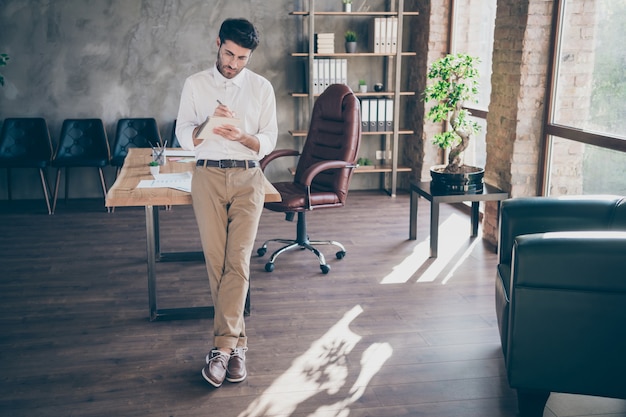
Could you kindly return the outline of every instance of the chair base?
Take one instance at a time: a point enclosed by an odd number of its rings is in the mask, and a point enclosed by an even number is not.
[[[336,259],[342,259],[346,254],[346,249],[341,243],[334,241],[310,241],[306,232],[305,212],[298,212],[297,235],[297,239],[270,239],[264,242],[262,246],[257,250],[257,254],[261,257],[266,254],[269,242],[276,242],[286,244],[274,252],[265,266],[266,272],[273,272],[276,258],[283,253],[297,248],[310,251],[316,255],[318,259],[322,273],[326,274],[330,271],[330,267],[326,262],[324,255],[314,245],[333,245],[341,249],[336,254]],[[294,217],[287,214],[288,219]]]

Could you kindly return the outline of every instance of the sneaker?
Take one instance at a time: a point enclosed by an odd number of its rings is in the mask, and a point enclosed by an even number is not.
[[[246,379],[247,373],[245,362],[245,353],[248,348],[246,347],[236,347],[231,353],[227,368],[226,380],[233,383],[240,382]]]
[[[221,386],[226,376],[229,360],[230,359],[229,355],[213,348],[206,358],[206,365],[202,370],[202,375],[204,379],[216,388]]]

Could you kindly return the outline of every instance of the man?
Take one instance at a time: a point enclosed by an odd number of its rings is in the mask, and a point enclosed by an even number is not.
[[[213,346],[206,358],[206,365],[202,370],[203,377],[215,387],[221,386],[224,380],[239,382],[246,378],[245,354],[247,346],[244,318],[244,308],[249,286],[249,264],[264,200],[264,175],[259,166],[259,160],[275,148],[277,137],[276,107],[274,91],[269,81],[246,68],[253,52],[259,44],[259,35],[253,24],[244,19],[227,19],[222,23],[217,41],[218,52],[215,66],[191,76],[184,83],[177,120],[176,133],[182,148],[195,151],[196,165],[192,181],[192,201],[201,239],[215,312]],[[241,125],[226,123],[214,128],[206,140],[198,138],[200,127],[208,118],[216,116],[240,119]]]

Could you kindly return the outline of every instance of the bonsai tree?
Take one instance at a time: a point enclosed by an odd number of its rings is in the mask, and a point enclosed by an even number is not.
[[[9,56],[6,54],[5,53],[1,53],[0,56],[0,67],[8,65],[7,64],[8,59],[9,61]],[[0,86],[4,86],[4,78],[2,74],[0,72]]]
[[[453,173],[465,172],[461,160],[462,153],[467,149],[472,135],[480,131],[480,126],[468,117],[472,114],[462,106],[468,101],[477,102],[479,73],[475,65],[479,63],[479,59],[465,54],[450,54],[432,63],[426,77],[433,82],[424,90],[423,97],[425,102],[435,101],[434,106],[429,109],[426,115],[426,119],[436,122],[447,121],[448,131],[434,135],[433,143],[437,145],[442,149],[450,149],[447,165],[444,172]]]

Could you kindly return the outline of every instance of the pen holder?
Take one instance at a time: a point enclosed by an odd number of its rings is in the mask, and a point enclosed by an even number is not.
[[[153,161],[156,161],[161,166],[166,164],[165,150],[164,149],[160,150],[154,149],[152,151],[152,157]]]

